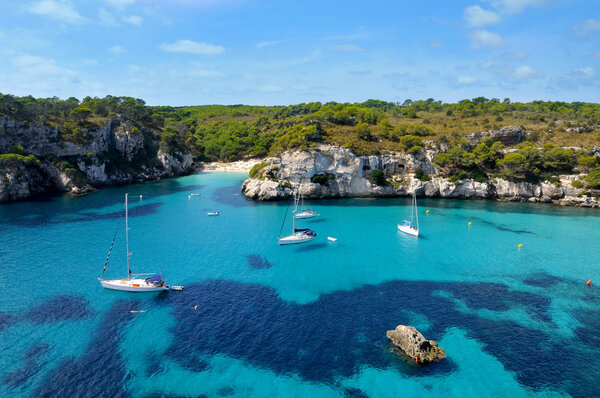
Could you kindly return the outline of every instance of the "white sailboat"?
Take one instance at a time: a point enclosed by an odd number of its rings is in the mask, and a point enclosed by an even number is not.
[[[299,213],[295,213],[294,217],[297,219],[304,219],[313,218],[318,216],[321,214],[316,213],[316,211],[312,209],[308,208],[304,208],[304,197],[302,193],[301,196],[301,210]]]
[[[411,217],[410,221],[404,220],[403,224],[398,224],[398,229],[402,232],[418,237],[419,235],[418,209],[417,207],[416,196],[414,192],[413,193],[411,208]],[[416,218],[416,226],[413,224]]]
[[[127,266],[128,273],[126,278],[122,279],[108,280],[102,279],[105,272],[115,239],[113,239],[104,267],[102,274],[99,280],[103,288],[107,289],[131,292],[156,292],[169,290],[170,286],[166,282],[166,280],[162,274],[153,273],[137,274],[132,274],[130,266],[130,256],[128,234],[129,230],[128,225],[128,194],[125,194],[125,210],[126,232]]]
[[[279,237],[278,240],[279,245],[284,245],[304,243],[313,240],[316,236],[316,232],[310,229],[306,228],[302,229],[298,229],[295,227],[296,215],[298,207],[298,190],[297,187],[294,193],[294,207],[292,221],[292,234],[284,237]],[[282,230],[285,223],[285,217],[282,226]],[[286,211],[286,217],[287,215],[287,209]],[[281,229],[280,232],[281,235]]]

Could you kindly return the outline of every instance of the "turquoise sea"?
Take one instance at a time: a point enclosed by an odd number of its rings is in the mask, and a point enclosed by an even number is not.
[[[239,194],[244,173],[203,173],[176,179],[104,190],[81,197],[58,196],[37,201],[0,205],[0,271],[3,289],[0,304],[0,396],[5,397],[364,397],[600,397],[600,211],[535,204],[419,199],[421,238],[400,234],[395,226],[410,214],[410,199],[360,199],[309,201],[322,216],[297,223],[317,231],[317,239],[307,244],[279,247],[276,240],[289,203],[254,203]],[[182,292],[139,295],[103,290],[98,281],[114,232],[121,217],[125,192],[130,194],[130,240],[133,272],[163,271],[171,284],[186,286]],[[400,324],[414,325],[446,350],[448,359],[424,368],[395,356],[384,333]],[[120,226],[106,276],[120,278],[126,274],[124,223]],[[210,210],[221,211],[219,217],[207,217]],[[283,232],[291,230],[289,216]]]

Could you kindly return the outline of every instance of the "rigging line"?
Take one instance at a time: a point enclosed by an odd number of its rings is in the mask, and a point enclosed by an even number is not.
[[[279,237],[281,237],[281,235],[283,228],[285,224],[285,222],[290,205],[289,201],[287,206],[283,222],[281,228],[280,227]]]
[[[117,233],[119,229],[121,221],[122,221],[124,210],[121,213],[118,225],[116,230],[110,247],[104,266],[101,276],[101,278],[102,278],[107,268],[107,266],[109,259],[110,256],[117,236]]]

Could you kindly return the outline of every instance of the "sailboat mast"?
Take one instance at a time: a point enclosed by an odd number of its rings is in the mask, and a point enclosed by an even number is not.
[[[130,258],[129,243],[128,234],[129,230],[128,225],[128,195],[126,192],[125,199],[125,206],[126,226],[126,241],[127,259],[128,277],[132,276],[131,275],[130,264]]]
[[[414,197],[414,207],[415,215],[417,223],[417,232],[419,229],[418,212],[417,204],[416,199],[416,194]]]

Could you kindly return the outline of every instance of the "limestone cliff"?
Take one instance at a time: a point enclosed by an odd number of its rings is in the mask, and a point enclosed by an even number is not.
[[[193,170],[193,155],[185,149],[167,151],[159,147],[158,138],[148,129],[138,127],[120,117],[109,121],[99,127],[83,129],[75,142],[64,139],[60,130],[56,127],[42,126],[0,117],[0,154],[8,152],[13,148],[20,146],[20,151],[36,157],[38,161],[28,163],[15,161],[0,163],[0,202],[20,200],[51,192],[68,192],[74,194],[80,194],[93,190],[98,187],[122,184],[135,181],[144,181],[185,174]]]
[[[448,179],[438,175],[439,171],[431,161],[437,152],[429,149],[423,153],[411,154],[398,153],[378,156],[356,156],[351,149],[322,145],[312,150],[288,152],[276,157],[266,159],[256,167],[252,178],[247,179],[242,186],[242,193],[250,199],[265,200],[277,200],[290,198],[292,194],[292,186],[299,180],[304,179],[299,191],[307,198],[366,197],[386,197],[416,195],[422,197],[489,199],[511,201],[552,202],[560,204],[593,207],[600,207],[600,193],[587,190],[574,188],[570,183],[578,176],[570,175],[560,176],[560,184],[548,182],[533,183],[525,182],[512,182],[497,177],[484,182],[467,179],[453,182]],[[376,184],[369,179],[370,173],[373,169],[381,170],[386,178],[386,184],[382,186]],[[414,172],[420,170],[432,175],[426,182],[416,179]]]

